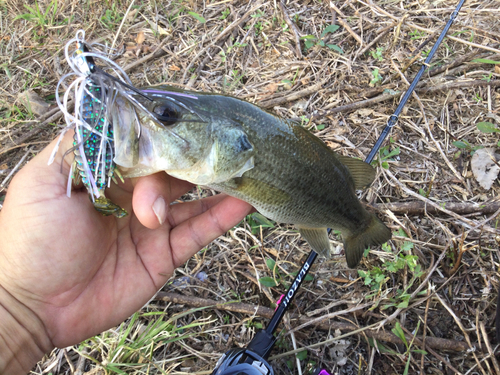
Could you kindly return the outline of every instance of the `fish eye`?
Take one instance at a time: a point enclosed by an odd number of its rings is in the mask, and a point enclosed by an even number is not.
[[[163,104],[154,107],[153,112],[158,120],[163,123],[163,124],[168,126],[170,125],[174,125],[179,119],[179,115],[176,110],[171,107],[171,106]]]

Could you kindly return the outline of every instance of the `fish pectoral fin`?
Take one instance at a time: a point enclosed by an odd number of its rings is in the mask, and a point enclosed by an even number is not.
[[[235,177],[221,185],[234,191],[239,194],[267,204],[271,204],[276,207],[283,205],[289,202],[292,198],[287,192],[261,180],[243,176],[241,177]]]
[[[356,190],[362,189],[370,185],[373,181],[375,179],[376,173],[375,169],[367,163],[361,160],[337,154],[339,161],[346,166],[349,170],[353,179],[355,186]]]
[[[300,234],[304,237],[315,252],[324,257],[328,259],[330,256],[331,250],[331,246],[328,237],[327,228],[312,228],[302,227],[298,226]]]

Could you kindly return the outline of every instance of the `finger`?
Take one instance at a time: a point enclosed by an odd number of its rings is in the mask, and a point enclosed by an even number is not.
[[[155,229],[159,227],[167,220],[167,212],[169,208],[169,203],[188,191],[194,186],[191,183],[174,178],[162,172],[139,178],[134,181],[135,186],[134,189],[132,204],[134,212],[141,224],[150,229]]]
[[[248,214],[252,211],[252,207],[247,203],[232,197],[227,196],[215,205],[200,215],[190,218],[174,228],[171,232],[170,244],[171,244],[172,258],[175,268],[181,265],[194,254],[213,240],[226,232],[237,224]]]
[[[228,196],[225,194],[217,194],[219,195],[212,196],[205,198],[183,203],[178,203],[170,205],[167,218],[171,226],[175,227],[181,224],[185,221],[191,218],[202,214],[220,202]]]

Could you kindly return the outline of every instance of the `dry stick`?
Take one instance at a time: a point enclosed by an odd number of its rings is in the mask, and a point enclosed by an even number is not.
[[[482,322],[479,322],[480,329],[482,333],[484,341],[491,359],[491,361],[493,364],[493,366],[497,375],[500,375],[500,366],[497,361],[490,343],[486,329],[484,322],[480,321]]]
[[[376,43],[386,35],[393,27],[397,26],[398,22],[396,22],[392,24],[383,28],[373,40],[360,51],[357,55],[362,55],[367,51]]]
[[[352,30],[348,23],[344,21],[345,16],[341,10],[331,1],[330,2],[330,6],[339,16],[337,19],[338,23],[342,25],[358,42],[362,47],[363,45],[363,41],[359,35]]]
[[[398,92],[394,94],[385,94],[372,98],[352,103],[334,108],[330,110],[316,113],[310,117],[320,117],[336,113],[353,111],[362,108],[387,100],[399,98],[405,92]],[[427,93],[442,90],[446,90],[456,88],[483,86],[494,86],[492,87],[500,86],[500,80],[492,80],[489,82],[482,80],[475,80],[471,81],[461,81],[450,84],[445,84],[428,88],[417,88],[415,91],[419,93]]]
[[[159,292],[154,299],[179,304],[183,304],[195,307],[211,307],[220,310],[235,312],[262,317],[270,319],[274,315],[274,310],[270,308],[237,302],[233,303],[222,303],[218,301],[166,292]],[[328,322],[324,323],[320,322],[315,327],[327,331],[338,329],[342,331],[347,331],[351,334],[363,331],[369,337],[379,340],[397,344],[404,344],[396,335],[389,332],[378,331],[370,328],[375,327],[379,323],[360,329],[353,324],[338,322]],[[426,337],[426,345],[430,348],[434,348],[439,350],[462,351],[466,350],[468,347],[466,343],[452,340],[430,337]],[[290,314],[292,319],[298,319],[299,323],[306,323],[312,320],[311,318],[299,317],[295,314]],[[304,349],[297,349],[299,351]]]
[[[448,70],[449,69],[462,65],[464,63],[469,61],[475,57],[479,54],[479,50],[475,50],[467,54],[460,56],[459,56],[453,60],[449,63],[444,65],[432,68],[430,68],[428,72],[428,76],[432,77],[436,75],[444,72]]]
[[[292,31],[293,31],[295,39],[296,47],[296,54],[298,59],[302,59],[303,56],[302,56],[300,44],[300,39],[299,32],[296,26],[289,17],[285,9],[284,5],[282,1],[281,0],[278,4],[283,14],[285,21]]]
[[[440,213],[440,210],[432,206],[427,206],[425,202],[419,201],[412,201],[408,202],[381,203],[369,205],[382,212],[387,209],[396,214],[403,214],[416,215],[425,213],[432,214]],[[482,204],[451,202],[442,202],[448,210],[460,215],[476,213],[479,215],[491,214],[500,209],[500,201],[494,202],[490,201]]]
[[[163,56],[167,54],[167,53],[163,48],[167,41],[169,41],[172,37],[168,36],[157,46],[153,52],[135,61],[124,67],[124,71],[127,72],[144,63],[150,60],[151,59],[155,59]]]
[[[181,81],[182,82],[186,81],[186,76],[190,69],[198,59],[202,55],[207,52],[212,47],[220,40],[223,38],[235,28],[239,26],[241,23],[245,22],[248,17],[256,10],[264,4],[261,4],[262,0],[258,1],[257,5],[252,8],[248,11],[240,18],[233,22],[227,27],[207,46],[202,49],[191,61],[187,68],[186,68]]]
[[[426,302],[426,304],[423,323],[422,340],[422,344],[421,348],[424,352],[426,349],[426,342],[428,314],[429,310],[430,302],[430,297]],[[425,354],[422,353],[421,358],[421,363],[420,368],[421,374],[424,374],[424,372]],[[427,291],[427,297],[429,297],[431,292],[430,288],[428,288]]]
[[[473,221],[465,218],[443,207],[429,199],[424,197],[408,188],[395,177],[389,170],[383,171],[392,179],[394,183],[400,187],[404,192],[422,201],[440,211],[445,213],[454,218],[464,223],[472,228],[476,227],[476,223]],[[483,228],[484,230],[495,233],[494,229],[488,228]]]
[[[455,41],[469,46],[472,47],[489,51],[497,53],[500,53],[500,50],[496,49],[492,47],[486,46],[479,44],[466,41],[449,35],[448,34],[447,38]],[[429,33],[433,33],[433,31],[429,29],[422,27],[421,27],[410,22],[409,22],[405,24],[405,27],[410,28],[415,28],[415,29]]]
[[[430,128],[429,122],[427,120],[424,107],[419,97],[416,92],[412,93],[413,98],[417,101],[420,107],[424,122],[426,125],[428,133],[434,145],[437,149],[441,155],[442,159],[444,160],[448,167],[461,182],[464,182],[464,179],[451,163],[443,151],[439,143],[436,141]],[[411,85],[406,79],[402,72],[398,69],[397,65],[393,64],[396,71],[400,76],[403,81],[409,86]]]
[[[417,92],[422,93],[429,93],[442,90],[444,91],[456,88],[477,87],[491,86],[494,87],[500,86],[500,79],[496,79],[491,81],[481,80],[475,80],[461,81],[430,87],[418,89]]]
[[[441,304],[449,313],[453,318],[455,322],[459,327],[461,329],[466,341],[467,342],[475,360],[476,360],[477,366],[480,368],[484,375],[486,375],[486,373],[482,366],[481,367],[480,362],[476,355],[475,350],[474,352],[474,347],[471,342],[468,334],[460,319],[457,317],[455,313],[447,303],[440,297],[438,293],[434,294]]]
[[[329,79],[326,79],[309,87],[303,90],[292,93],[283,97],[280,97],[264,101],[258,103],[259,106],[263,108],[269,108],[289,102],[296,100],[308,95],[318,92],[327,81]]]

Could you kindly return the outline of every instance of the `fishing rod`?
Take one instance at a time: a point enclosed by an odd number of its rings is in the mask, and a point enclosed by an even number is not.
[[[211,375],[240,375],[244,374],[253,375],[274,375],[274,371],[267,360],[272,349],[277,339],[274,333],[285,314],[302,283],[312,266],[318,255],[314,250],[311,250],[308,256],[288,290],[278,301],[278,306],[269,323],[265,329],[258,331],[246,348],[231,349],[222,356],[217,363]],[[365,161],[367,163],[371,163],[390,131],[394,127],[398,120],[400,114],[428,66],[439,46],[445,37],[449,29],[456,18],[465,0],[460,0],[444,28],[413,81],[403,97],[394,114],[390,116],[386,125]],[[330,375],[325,369],[316,369],[312,375]]]

